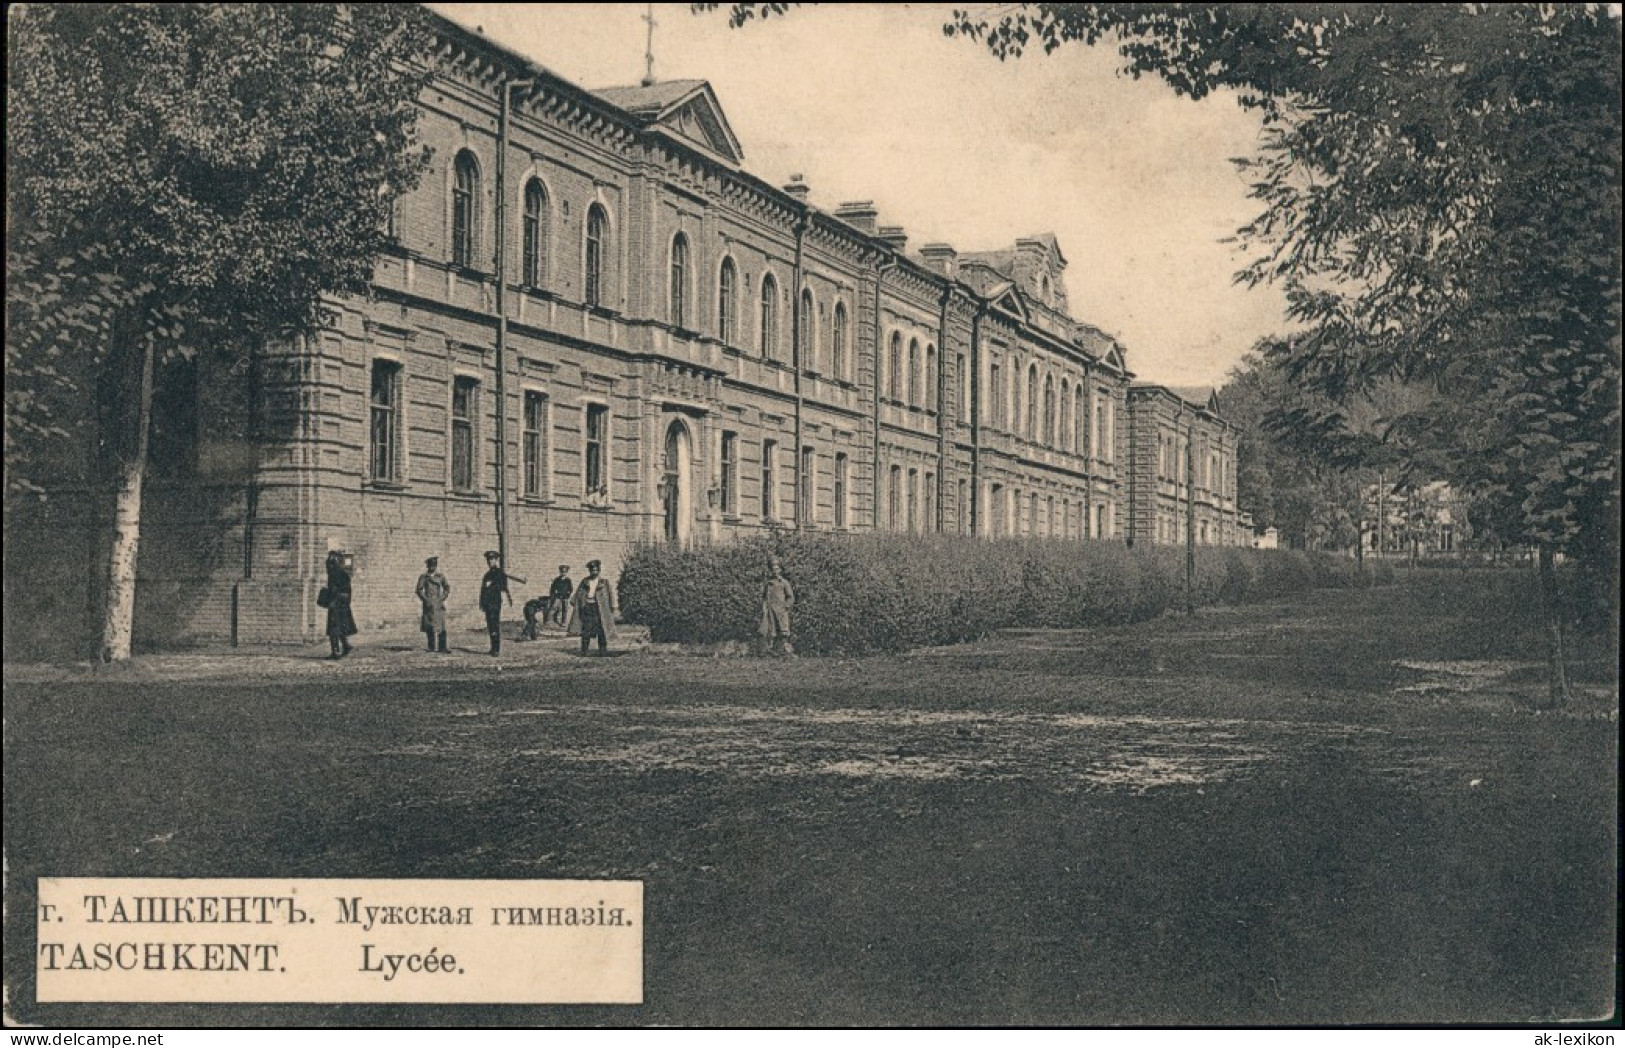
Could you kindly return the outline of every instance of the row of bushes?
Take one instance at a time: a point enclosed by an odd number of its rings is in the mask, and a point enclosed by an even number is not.
[[[798,649],[811,652],[860,652],[962,642],[1007,627],[1077,628],[1125,624],[1153,618],[1185,601],[1185,553],[1181,547],[1128,548],[1120,543],[1049,540],[990,541],[954,536],[843,536],[782,533],[732,544],[681,549],[669,546],[646,546],[632,551],[621,576],[622,613],[628,621],[648,625],[654,641],[705,644],[753,638],[759,625],[761,595],[770,557],[777,557],[798,596],[793,618]],[[1393,580],[1391,567],[1377,563],[1364,572],[1351,560],[1330,554],[1203,547],[1196,552],[1195,599],[1198,604],[1257,602],[1320,587],[1363,585]]]

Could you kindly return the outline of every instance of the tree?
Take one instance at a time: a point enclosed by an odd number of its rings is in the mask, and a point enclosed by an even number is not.
[[[1237,279],[1280,284],[1303,334],[1279,345],[1279,361],[1298,384],[1338,404],[1387,380],[1428,391],[1426,415],[1395,423],[1418,433],[1428,431],[1453,480],[1505,506],[1517,539],[1538,546],[1551,642],[1551,701],[1566,696],[1554,558],[1565,551],[1597,577],[1617,580],[1620,443],[1621,31],[1610,5],[1022,4],[991,18],[960,11],[944,31],[982,42],[1001,59],[1072,44],[1115,43],[1131,76],[1154,75],[1193,100],[1223,90],[1260,116],[1265,134],[1257,155],[1239,161],[1264,211],[1238,234],[1257,254]],[[784,11],[785,4],[738,4],[730,10],[734,24]]]
[[[257,344],[314,332],[323,323],[323,296],[365,292],[395,198],[416,184],[429,158],[415,140],[416,99],[426,79],[426,22],[416,9],[391,6],[177,4],[13,7],[8,42],[7,499],[49,486],[46,476],[33,476],[31,451],[64,434],[63,419],[50,413],[51,393],[70,390],[94,396],[109,412],[103,446],[112,459],[113,519],[99,657],[109,661],[129,657],[154,371],[165,359],[207,353],[250,355]]]
[[[1550,700],[1560,704],[1567,692],[1554,561],[1558,551],[1578,556],[1594,575],[1617,580],[1619,447],[1621,38],[1619,20],[1605,5],[1094,5],[1028,5],[991,23],[960,14],[951,30],[982,40],[1000,57],[1019,55],[1032,42],[1050,51],[1068,41],[1115,40],[1133,75],[1152,73],[1193,99],[1224,88],[1260,114],[1267,134],[1259,155],[1241,162],[1265,211],[1239,234],[1261,253],[1239,279],[1281,284],[1304,335],[1278,347],[1277,358],[1298,383],[1341,404],[1389,381],[1422,390],[1416,411],[1394,418],[1392,428],[1426,435],[1451,478],[1515,511],[1519,538],[1538,546],[1549,633]]]

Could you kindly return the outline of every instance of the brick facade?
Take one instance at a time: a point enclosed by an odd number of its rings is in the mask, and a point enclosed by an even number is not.
[[[709,86],[691,81],[589,93],[450,23],[439,22],[436,77],[423,94],[420,134],[433,151],[433,167],[395,209],[392,249],[377,261],[371,297],[333,302],[333,323],[315,339],[267,350],[256,360],[243,404],[200,399],[199,456],[230,460],[231,469],[198,471],[173,499],[151,498],[147,527],[141,555],[141,630],[153,643],[206,637],[295,642],[318,637],[323,615],[314,603],[328,549],[354,555],[355,615],[364,630],[414,621],[413,583],[426,556],[437,555],[452,586],[452,617],[472,620],[483,551],[498,546],[499,489],[509,569],[530,579],[514,599],[543,592],[557,565],[600,559],[612,578],[635,542],[721,542],[774,526],[855,532],[878,529],[1158,541],[1150,521],[1178,491],[1157,480],[1157,510],[1134,501],[1132,478],[1150,467],[1136,441],[1139,404],[1168,406],[1132,388],[1122,346],[1067,314],[1061,249],[1048,234],[1018,240],[1010,251],[960,255],[945,244],[908,251],[903,231],[879,227],[872,206],[814,207],[804,183],[774,187],[748,174]],[[1224,487],[1198,496],[1221,542],[1234,540],[1233,437],[1207,412],[1199,433],[1224,455]],[[506,83],[516,83],[510,124],[498,207],[499,114]],[[506,286],[494,278],[500,211]],[[504,299],[503,370],[498,374],[498,298]],[[153,598],[170,594],[156,619]]]
[[[1128,390],[1133,466],[1130,483],[1128,541],[1160,544],[1185,543],[1192,530],[1197,545],[1251,545],[1251,526],[1243,527],[1236,501],[1236,435],[1232,426],[1217,415],[1211,391],[1176,390],[1154,385],[1134,385]]]

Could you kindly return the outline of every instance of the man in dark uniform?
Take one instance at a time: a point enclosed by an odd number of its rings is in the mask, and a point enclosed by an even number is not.
[[[488,569],[482,579],[479,600],[480,608],[484,612],[490,640],[490,655],[495,656],[500,654],[501,638],[501,616],[504,597],[511,606],[512,600],[508,585],[510,579],[524,584],[525,578],[505,573],[502,567],[501,555],[493,550],[485,553]]]
[[[569,606],[574,590],[574,585],[569,575],[569,565],[560,565],[558,575],[552,582],[549,593],[550,603],[550,616],[554,624],[561,628],[567,627],[568,622]]]

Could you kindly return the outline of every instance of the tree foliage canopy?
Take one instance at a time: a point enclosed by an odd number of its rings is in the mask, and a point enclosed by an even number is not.
[[[91,380],[121,342],[157,339],[167,354],[312,330],[319,323],[321,296],[365,290],[395,197],[416,183],[428,159],[415,143],[416,99],[427,72],[421,61],[427,25],[414,9],[393,6],[180,4],[176,5],[32,5],[11,9],[8,35],[7,450],[11,489],[27,483],[13,456],[27,440],[59,434],[63,420],[46,414],[51,391]]]

